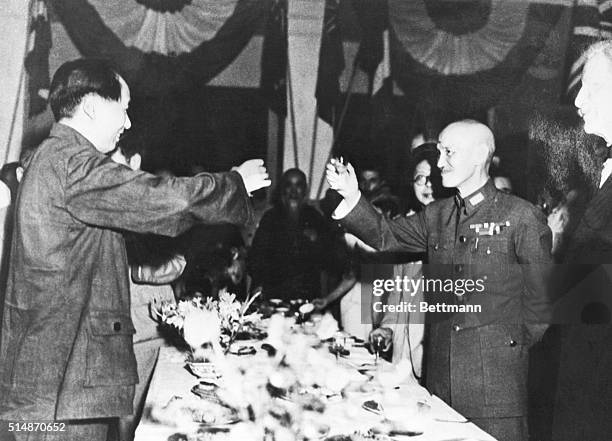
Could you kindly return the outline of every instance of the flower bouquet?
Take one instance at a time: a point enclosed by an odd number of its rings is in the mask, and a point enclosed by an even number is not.
[[[219,300],[214,300],[209,297],[204,300],[198,297],[173,303],[165,301],[151,304],[152,315],[156,316],[161,323],[175,329],[190,347],[192,351],[191,361],[205,361],[212,358],[215,353],[227,353],[241,330],[247,326],[254,326],[260,321],[260,316],[257,312],[247,313],[253,302],[260,295],[260,291],[248,297],[245,302],[238,302],[235,295],[223,290],[219,292]]]

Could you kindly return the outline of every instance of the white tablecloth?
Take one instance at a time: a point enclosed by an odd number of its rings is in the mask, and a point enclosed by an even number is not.
[[[495,439],[465,419],[440,399],[427,393],[425,389],[417,385],[402,385],[395,392],[408,404],[417,397],[427,396],[427,401],[431,408],[426,418],[413,415],[419,421],[414,421],[414,425],[423,431],[422,435],[402,439],[420,441],[495,441]],[[191,395],[190,389],[199,381],[185,368],[185,354],[174,348],[165,347],[161,349],[146,400],[145,408],[166,405],[173,396],[187,397]],[[320,421],[330,426],[329,436],[339,434],[350,434],[358,430],[365,431],[381,423],[382,417],[360,407],[368,396],[350,396],[344,400],[332,403],[328,403]],[[147,420],[145,416],[136,430],[135,441],[166,441],[169,437],[178,432],[177,428],[165,426]],[[364,359],[365,349],[353,348],[354,357],[352,361]],[[265,353],[257,344],[258,352],[253,358],[255,364],[257,358],[265,357]]]

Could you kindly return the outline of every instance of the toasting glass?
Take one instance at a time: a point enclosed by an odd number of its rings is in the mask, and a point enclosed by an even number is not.
[[[372,341],[372,350],[374,351],[375,357],[375,365],[378,365],[379,358],[382,351],[384,347],[384,337],[381,335],[375,335]]]

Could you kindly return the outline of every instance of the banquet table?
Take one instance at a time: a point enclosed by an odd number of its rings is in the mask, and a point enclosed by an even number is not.
[[[429,407],[426,418],[413,414],[412,419],[418,418],[417,425],[422,434],[416,436],[391,438],[395,440],[436,441],[490,441],[495,439],[467,420],[436,396],[431,395],[417,383],[397,385],[394,389],[405,400],[407,407],[414,406],[415,397],[426,397]],[[164,405],[175,396],[187,397],[191,395],[190,389],[200,381],[185,368],[185,353],[173,347],[162,347],[146,399],[145,409]],[[327,436],[343,434],[348,436],[356,431],[365,431],[383,421],[383,416],[364,409],[362,405],[367,396],[363,395],[349,395],[327,404],[325,410],[320,416],[321,423],[328,425],[330,429]],[[135,441],[162,441],[177,439],[176,434],[181,432],[177,428],[164,425],[151,421],[146,412],[137,428],[135,435]],[[343,361],[349,366],[370,356],[364,348],[353,348],[349,357]],[[252,356],[255,363],[267,356],[260,343],[254,343],[257,349],[257,354]]]

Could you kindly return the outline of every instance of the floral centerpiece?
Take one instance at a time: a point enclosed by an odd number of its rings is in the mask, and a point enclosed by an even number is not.
[[[192,348],[194,360],[203,358],[204,350],[207,345],[211,347],[214,352],[219,352],[220,345],[224,347],[226,353],[239,332],[248,324],[253,324],[259,321],[261,317],[257,312],[247,313],[254,300],[259,296],[259,292],[247,298],[245,302],[239,302],[234,294],[228,293],[225,289],[219,292],[219,300],[214,300],[209,297],[203,300],[199,297],[174,303],[166,301],[152,304],[151,308],[153,315],[157,316],[160,322],[173,328],[179,332],[185,341]]]

